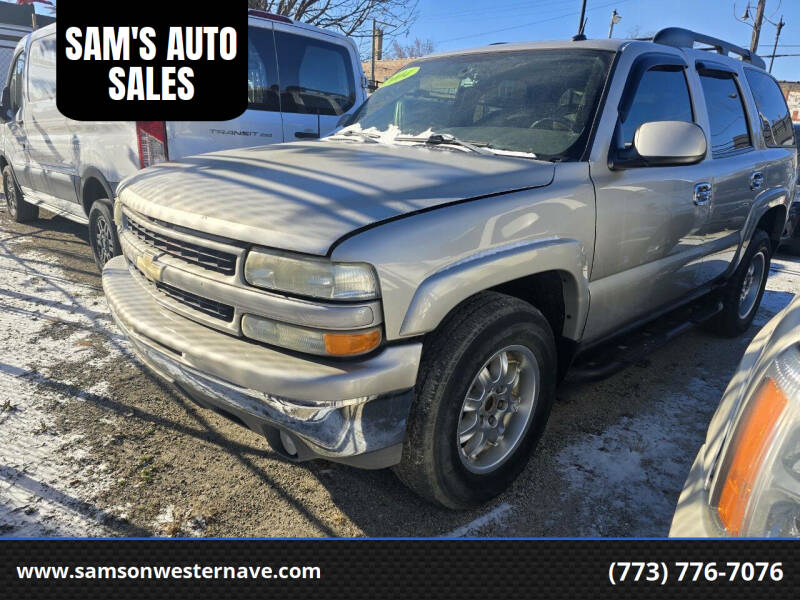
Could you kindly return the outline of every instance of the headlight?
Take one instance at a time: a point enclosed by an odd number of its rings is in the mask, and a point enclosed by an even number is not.
[[[370,300],[378,297],[378,289],[377,278],[373,269],[370,265],[359,263],[335,263],[328,260],[291,254],[277,251],[255,250],[249,252],[245,265],[245,277],[248,283],[255,286],[300,296],[331,300]]]
[[[721,523],[731,535],[780,537],[800,537],[800,349],[793,347],[785,351],[770,365],[765,377],[744,406],[722,461],[711,502],[717,509]]]
[[[265,318],[248,314],[242,317],[242,330],[245,336],[265,343],[306,353],[325,356],[354,356],[366,353],[378,347],[382,339],[381,328],[375,328],[345,332],[329,332],[306,328],[279,322]]]

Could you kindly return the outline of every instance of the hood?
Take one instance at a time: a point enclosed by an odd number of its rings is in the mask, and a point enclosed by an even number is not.
[[[531,159],[483,155],[456,150],[326,140],[232,150],[196,156],[148,168],[125,180],[117,191],[125,205],[149,217],[234,240],[323,256],[339,238],[357,229],[399,216],[460,200],[549,185],[554,175],[554,164]]]

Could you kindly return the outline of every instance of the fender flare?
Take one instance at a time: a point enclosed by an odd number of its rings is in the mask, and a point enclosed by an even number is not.
[[[735,267],[737,267],[742,257],[745,253],[757,225],[763,216],[771,209],[781,205],[785,207],[786,211],[785,217],[788,217],[789,208],[791,204],[791,198],[790,191],[783,187],[775,189],[771,189],[758,196],[752,206],[745,225],[742,230],[742,237],[740,250],[735,262]]]
[[[88,167],[80,174],[79,182],[78,197],[88,216],[88,207],[85,206],[84,201],[84,196],[86,184],[90,179],[96,179],[104,189],[107,195],[106,197],[113,202],[115,198],[114,190],[101,171],[94,167]]]
[[[410,337],[427,333],[435,329],[450,311],[467,298],[484,290],[524,277],[548,271],[561,272],[564,289],[565,317],[563,335],[571,339],[580,339],[585,325],[589,304],[588,267],[583,245],[575,239],[548,238],[513,244],[491,249],[465,258],[443,268],[426,278],[417,289],[407,310],[400,331],[400,337]]]

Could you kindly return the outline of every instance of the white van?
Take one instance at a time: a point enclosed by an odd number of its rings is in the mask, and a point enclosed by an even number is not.
[[[366,83],[355,43],[343,36],[266,12],[250,10],[248,44],[248,110],[236,119],[222,122],[91,122],[68,120],[58,111],[55,98],[56,27],[52,24],[23,38],[16,47],[0,106],[0,163],[8,212],[17,223],[37,218],[40,206],[74,221],[89,225],[91,245],[99,267],[121,251],[112,219],[116,184],[141,168],[160,162],[217,150],[318,138],[332,131],[345,116],[355,111],[366,98]],[[75,94],[80,94],[80,82],[75,82]]]

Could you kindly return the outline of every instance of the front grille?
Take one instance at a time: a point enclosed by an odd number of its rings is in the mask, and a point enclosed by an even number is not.
[[[127,221],[130,231],[140,240],[153,247],[185,261],[225,275],[234,275],[236,266],[236,255],[216,250],[165,235],[157,232],[128,216]]]
[[[228,322],[232,322],[234,314],[234,307],[212,300],[208,299],[161,282],[154,282],[157,290],[178,302],[212,317]]]

